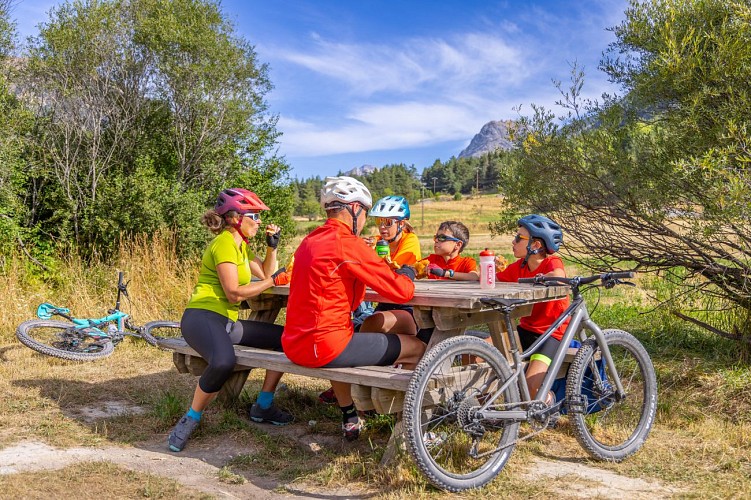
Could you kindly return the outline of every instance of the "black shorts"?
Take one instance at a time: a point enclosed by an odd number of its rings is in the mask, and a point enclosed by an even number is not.
[[[396,362],[401,352],[401,342],[397,334],[373,333],[355,332],[344,350],[334,360],[323,366],[333,368],[367,366],[391,366]]]
[[[560,341],[550,336],[531,357],[530,361],[538,360],[544,362],[549,366],[560,345]],[[536,340],[540,338],[541,334],[527,330],[519,326],[518,325],[517,330],[522,348],[525,352]]]

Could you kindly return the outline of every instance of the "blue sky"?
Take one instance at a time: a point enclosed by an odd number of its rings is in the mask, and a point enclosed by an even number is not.
[[[596,68],[602,52],[615,37],[606,29],[622,22],[627,0],[531,1],[456,0],[452,1],[330,0],[223,0],[221,6],[240,34],[255,45],[259,60],[268,64],[274,89],[267,97],[271,113],[279,115],[280,152],[292,167],[292,176],[331,175],[364,164],[406,163],[421,171],[439,158],[442,162],[458,154],[487,121],[518,118],[518,106],[523,114],[531,113],[530,102],[555,110],[554,103],[560,96],[550,80],[568,81],[571,63],[576,61],[586,70],[585,97],[598,98],[602,93],[617,91]],[[36,33],[35,25],[46,20],[48,9],[59,2],[35,0],[17,0],[14,14],[22,37]]]

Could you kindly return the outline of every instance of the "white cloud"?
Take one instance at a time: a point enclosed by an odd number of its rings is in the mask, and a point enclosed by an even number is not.
[[[348,116],[345,124],[335,127],[322,127],[311,122],[281,117],[278,126],[284,133],[280,142],[285,153],[291,156],[319,156],[346,153],[418,147],[423,147],[443,142],[467,139],[479,131],[478,119],[470,108],[458,105],[429,103],[411,101],[380,105],[367,105],[355,110]]]
[[[516,118],[515,108],[522,105],[522,113],[530,113],[528,103],[536,103],[558,112],[553,103],[561,97],[551,82],[551,78],[561,79],[566,89],[570,63],[584,56],[596,60],[604,46],[604,29],[591,29],[604,19],[583,11],[562,20],[543,10],[529,11],[516,21],[505,20],[479,31],[441,37],[415,37],[401,40],[392,45],[373,43],[347,43],[328,40],[316,34],[311,35],[305,51],[287,49],[271,51],[271,56],[297,67],[316,74],[316,87],[306,87],[307,97],[334,104],[339,115],[306,115],[296,110],[281,113],[279,128],[284,133],[280,142],[284,153],[293,157],[318,156],[423,147],[450,141],[468,141],[488,120]],[[596,97],[609,88],[597,71],[595,62],[587,65],[587,84],[584,97]],[[587,36],[592,38],[594,46],[588,46]]]
[[[524,50],[509,43],[499,36],[482,33],[469,33],[450,40],[435,38],[412,38],[396,46],[372,44],[357,44],[337,43],[325,40],[315,34],[311,35],[313,43],[311,52],[280,51],[276,53],[277,57],[346,84],[353,95],[368,96],[377,93],[389,92],[404,94],[421,90],[428,85],[441,89],[449,89],[472,83],[483,82],[498,85],[519,84],[528,73],[528,60]]]

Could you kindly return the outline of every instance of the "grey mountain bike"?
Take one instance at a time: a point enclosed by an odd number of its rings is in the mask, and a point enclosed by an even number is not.
[[[155,335],[164,336],[180,335],[179,323],[172,321],[152,321],[140,327],[132,323],[128,314],[120,310],[121,297],[128,298],[127,283],[123,281],[123,272],[118,272],[117,297],[114,309],[110,309],[107,315],[100,318],[77,318],[72,316],[70,309],[46,303],[39,305],[36,312],[38,319],[28,320],[19,325],[16,331],[16,335],[20,342],[39,353],[67,360],[82,361],[90,361],[107,357],[113,353],[115,346],[127,336],[141,337],[154,347],[158,344]],[[53,316],[63,317],[66,321],[52,320]]]
[[[522,353],[514,335],[509,335],[513,365],[493,346],[477,338],[462,336],[447,339],[432,348],[417,365],[405,395],[404,420],[407,446],[418,467],[435,487],[454,492],[480,487],[491,481],[507,463],[516,444],[533,436],[551,426],[561,413],[567,413],[573,424],[573,431],[580,445],[592,456],[600,460],[620,461],[638,451],[646,440],[655,419],[657,404],[657,382],[653,365],[647,352],[638,340],[627,332],[616,329],[602,329],[591,319],[580,290],[581,286],[612,288],[620,284],[632,284],[621,280],[635,276],[633,272],[613,272],[589,277],[551,278],[540,276],[518,281],[540,285],[569,285],[572,292],[571,304],[549,329]],[[571,319],[535,399],[531,398],[524,371],[525,363],[567,318]],[[574,338],[582,343],[566,373],[565,398],[550,404],[544,403]],[[510,315],[514,308],[527,301],[516,299],[484,299],[484,303],[498,310],[503,316],[508,332],[514,331]],[[520,426],[523,422],[527,426],[520,437]]]

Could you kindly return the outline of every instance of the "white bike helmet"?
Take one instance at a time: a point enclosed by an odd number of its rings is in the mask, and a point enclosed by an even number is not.
[[[330,204],[334,203],[345,204],[350,204],[358,201],[368,209],[372,208],[372,197],[367,187],[359,181],[351,177],[345,176],[339,176],[335,177],[326,177],[325,184],[321,192],[321,204],[324,209]]]

